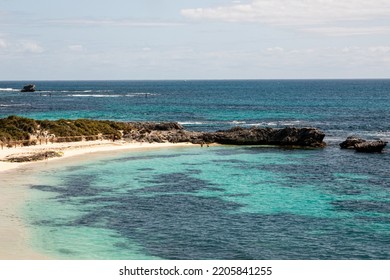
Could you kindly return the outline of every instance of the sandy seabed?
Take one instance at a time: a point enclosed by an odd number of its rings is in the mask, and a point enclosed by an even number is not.
[[[100,153],[104,153],[135,150],[175,147],[181,147],[194,146],[194,144],[188,143],[148,143],[116,141],[102,140],[104,141],[93,141],[62,143],[51,143],[44,145],[10,148],[4,148],[0,150],[0,245],[0,259],[7,260],[18,260],[48,259],[48,257],[35,252],[31,247],[29,241],[29,233],[27,227],[22,219],[20,212],[23,205],[27,198],[28,194],[27,186],[23,186],[23,173],[25,168],[34,169],[43,163],[47,164],[52,163],[59,166],[66,159],[72,160],[72,158],[77,159],[81,156],[85,159],[94,157]],[[11,162],[6,162],[7,157],[16,157],[45,152],[46,151],[52,151],[61,152],[62,157],[58,158],[51,158],[43,161],[19,163]],[[21,182],[21,184],[15,184],[15,182]]]

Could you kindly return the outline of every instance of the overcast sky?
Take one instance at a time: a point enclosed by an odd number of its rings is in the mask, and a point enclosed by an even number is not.
[[[4,0],[0,0],[0,80],[128,79],[249,79],[320,78],[390,78],[390,0],[206,0]]]

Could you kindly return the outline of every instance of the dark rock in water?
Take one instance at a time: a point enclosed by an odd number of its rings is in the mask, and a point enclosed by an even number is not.
[[[273,131],[271,140],[275,142],[276,145],[289,146],[294,146],[315,147],[323,147],[327,145],[323,141],[325,134],[317,128],[304,128],[286,127],[286,128]]]
[[[31,84],[27,84],[29,85],[25,85],[21,90],[21,92],[35,92],[35,85]]]
[[[243,128],[238,127],[223,131],[219,131],[215,133],[210,133],[205,135],[208,142],[215,142],[221,144],[244,145],[269,145],[290,146],[313,147],[323,147],[326,145],[323,141],[325,134],[316,128],[303,128],[287,127],[282,129],[266,128]]]
[[[342,149],[355,149],[355,145],[358,144],[360,144],[366,142],[366,140],[359,138],[355,136],[349,136],[345,141],[339,144]]]
[[[355,144],[355,149],[357,152],[376,153],[380,153],[384,149],[387,144],[387,142],[380,140],[376,140],[378,141],[366,141],[362,143]]]
[[[382,152],[382,151],[385,147],[387,143],[387,142],[381,140],[369,141],[366,140],[355,136],[349,136],[344,142],[340,143],[340,147],[343,149],[354,149],[359,152],[365,152],[369,153]]]
[[[289,127],[281,129],[252,127],[254,128],[246,128],[236,127],[229,130],[213,132],[197,132],[184,130],[182,126],[176,123],[147,123],[141,122],[139,123],[131,123],[136,129],[124,135],[124,138],[134,141],[157,142],[170,142],[174,143],[185,142],[190,142],[196,144],[204,144],[211,143],[237,145],[269,145],[288,146],[311,147],[323,147],[327,145],[323,141],[325,134],[316,128],[299,128]]]

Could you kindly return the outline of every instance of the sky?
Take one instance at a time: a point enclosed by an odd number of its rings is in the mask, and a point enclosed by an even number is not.
[[[0,80],[130,80],[193,79],[271,79],[390,78],[390,0],[186,0],[0,0]]]

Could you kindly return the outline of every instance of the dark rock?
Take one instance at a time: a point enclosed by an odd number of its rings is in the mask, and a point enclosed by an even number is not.
[[[204,135],[206,142],[215,142],[220,144],[243,145],[271,145],[290,146],[313,147],[323,147],[326,145],[323,141],[325,134],[316,128],[299,128],[289,127],[281,129],[267,128],[236,128],[238,127],[225,131],[219,131],[215,133],[208,133]]]
[[[345,141],[339,144],[342,149],[355,149],[355,145],[358,144],[360,144],[366,142],[366,140],[359,138],[355,136],[349,136]]]
[[[11,156],[6,158],[5,161],[10,162],[27,162],[38,161],[50,158],[58,157],[62,157],[62,153],[55,151],[45,151],[47,152],[35,153],[29,155],[15,156]]]
[[[130,124],[135,128],[139,130],[154,131],[152,130],[164,131],[179,130],[183,130],[184,128],[183,126],[176,122],[131,122]]]
[[[323,141],[325,134],[318,129],[314,128],[304,128],[286,127],[286,128],[272,131],[271,141],[277,145],[288,146],[294,146],[315,147],[323,147],[326,145]]]
[[[359,152],[365,152],[369,153],[382,152],[382,151],[385,147],[387,143],[387,142],[381,140],[369,141],[366,140],[355,136],[349,136],[344,142],[340,143],[340,147],[343,149],[354,149]]]
[[[170,142],[174,143],[189,142],[196,144],[206,144],[211,143],[237,145],[269,145],[288,146],[311,147],[325,147],[323,140],[326,134],[315,128],[292,128],[290,127],[281,129],[267,128],[246,128],[236,127],[226,131],[208,132],[202,132],[186,131],[179,125],[175,123],[133,123],[135,129],[123,137],[131,141],[160,142]]]
[[[366,141],[361,143],[355,144],[355,149],[357,152],[376,153],[381,153],[387,144],[387,142],[380,140],[376,140],[378,141]]]
[[[35,92],[35,85],[33,84],[27,84],[29,85],[25,85],[21,90],[21,92]]]

